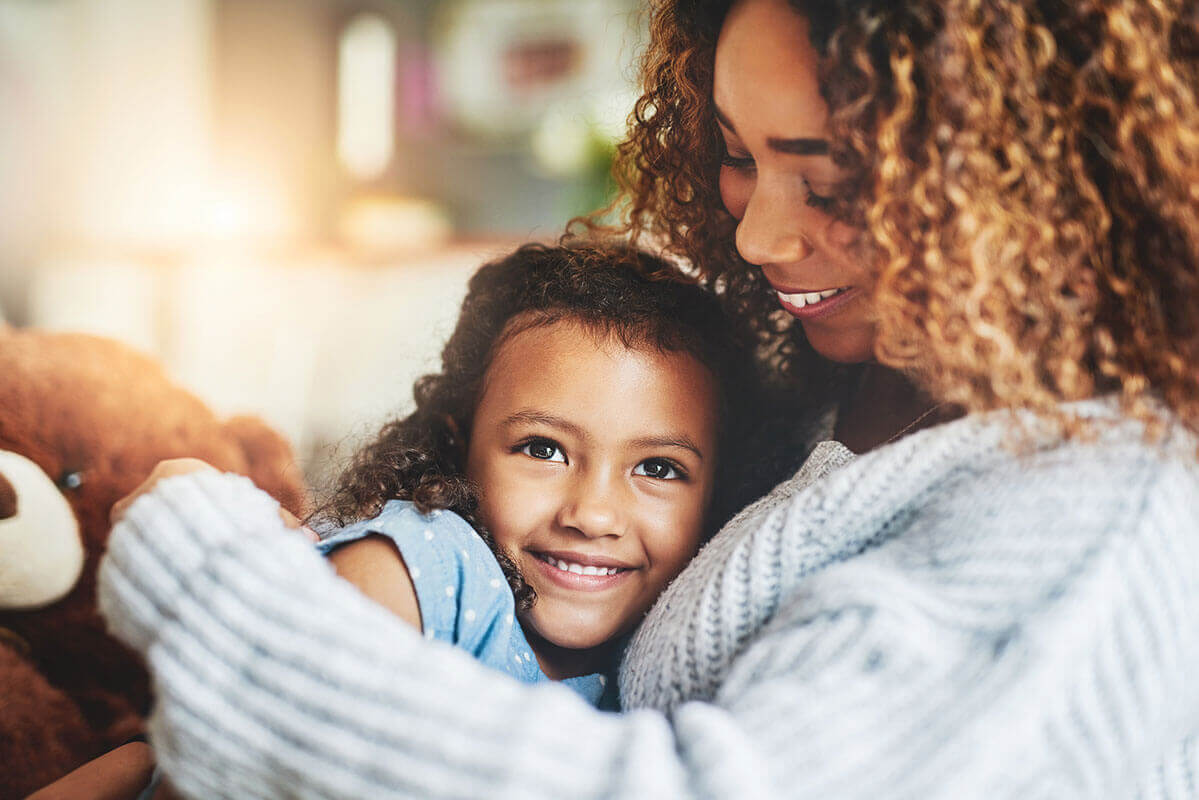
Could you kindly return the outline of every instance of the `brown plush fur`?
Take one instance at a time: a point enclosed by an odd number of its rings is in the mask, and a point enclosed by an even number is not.
[[[108,514],[113,503],[138,485],[160,459],[187,456],[202,459],[221,469],[246,474],[294,513],[304,514],[307,495],[285,440],[252,418],[218,419],[199,399],[169,381],[157,363],[111,340],[83,335],[34,332],[0,327],[0,449],[15,452],[35,462],[63,490],[78,520],[86,554],[84,572],[71,592],[56,603],[35,611],[0,611],[0,799],[20,797],[140,733],[150,700],[147,674],[132,654],[107,635],[95,608],[95,573],[109,533]],[[78,472],[81,481],[75,489],[60,478]]]

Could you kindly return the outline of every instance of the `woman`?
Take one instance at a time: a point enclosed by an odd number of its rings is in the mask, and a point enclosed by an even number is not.
[[[630,147],[634,228],[659,233],[717,280],[735,304],[756,303],[764,342],[784,342],[775,354],[782,375],[840,381],[832,441],[820,444],[795,476],[730,522],[660,599],[628,649],[620,681],[627,715],[602,715],[558,687],[519,687],[416,637],[330,576],[306,547],[281,541],[273,507],[247,484],[213,475],[180,476],[156,485],[117,528],[104,569],[101,602],[117,634],[149,657],[160,699],[151,727],[160,758],[182,791],[197,796],[845,797],[1194,796],[1199,765],[1199,690],[1187,677],[1199,660],[1199,438],[1199,196],[1198,22],[1193,7],[1166,0],[992,3],[964,0],[825,2],[664,0],[656,6],[637,126]]]

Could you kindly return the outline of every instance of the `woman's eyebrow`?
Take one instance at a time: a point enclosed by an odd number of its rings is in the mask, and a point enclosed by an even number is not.
[[[811,155],[829,155],[829,144],[827,140],[815,138],[802,138],[767,138],[767,146],[776,151],[787,154],[804,156]]]
[[[806,156],[813,155],[829,155],[829,143],[826,139],[808,137],[786,138],[769,137],[766,145],[775,151],[786,154]],[[718,106],[713,105],[715,115],[719,123],[731,133],[736,134],[736,128]]]

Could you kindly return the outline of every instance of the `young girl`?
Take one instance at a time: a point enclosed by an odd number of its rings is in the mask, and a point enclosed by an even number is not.
[[[525,682],[562,679],[594,703],[599,703],[618,642],[631,630],[734,504],[727,488],[714,509],[718,462],[729,463],[730,433],[743,433],[745,401],[753,396],[749,354],[739,346],[714,297],[660,260],[635,251],[529,245],[481,269],[472,280],[454,333],[443,351],[442,371],[417,381],[415,412],[389,424],[354,459],[323,516],[342,528],[319,543],[340,573],[368,595],[433,638],[460,646],[476,658]],[[601,705],[616,706],[610,691]]]
[[[630,249],[528,245],[478,271],[470,283],[457,325],[442,354],[442,370],[416,382],[416,411],[387,425],[354,458],[328,503],[313,516],[325,536],[318,545],[345,579],[432,638],[463,648],[480,661],[524,681],[562,680],[595,705],[616,708],[615,683],[606,681],[624,638],[712,532],[740,507],[780,478],[752,429],[764,431],[751,351],[723,313],[715,296],[660,260]]]

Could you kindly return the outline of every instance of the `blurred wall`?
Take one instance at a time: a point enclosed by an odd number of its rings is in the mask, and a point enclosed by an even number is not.
[[[0,318],[15,324],[88,331],[119,338],[160,358],[172,374],[223,413],[257,412],[292,438],[313,477],[327,473],[329,449],[375,428],[382,416],[410,409],[412,379],[434,367],[472,270],[522,240],[556,238],[568,218],[603,202],[607,160],[633,93],[628,82],[641,34],[629,0],[0,0]],[[382,73],[357,77],[383,107],[393,147],[374,174],[357,174],[338,156],[339,92],[346,89],[345,33],[364,18],[391,38]]]

